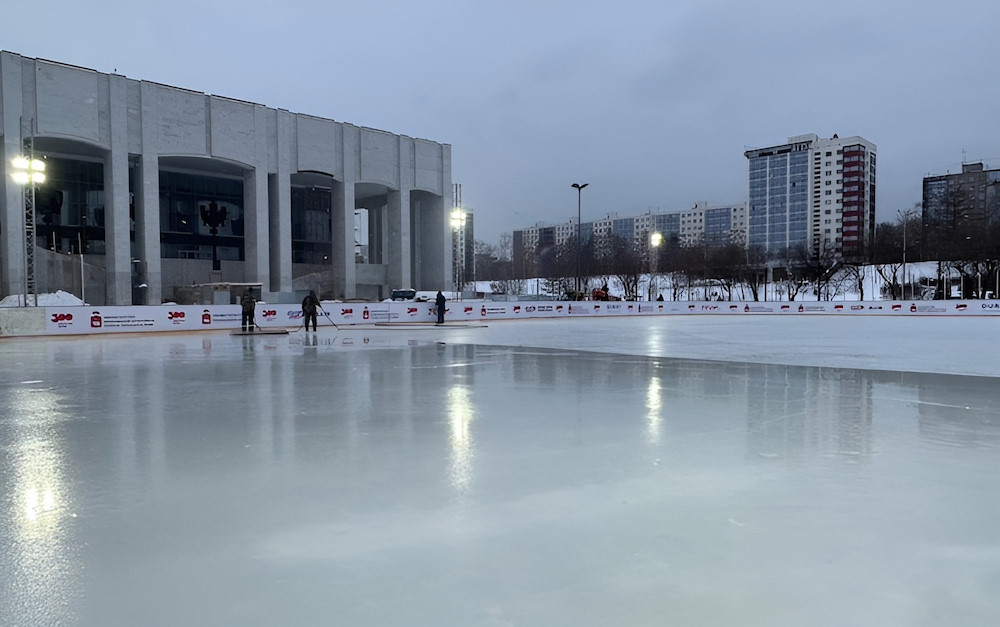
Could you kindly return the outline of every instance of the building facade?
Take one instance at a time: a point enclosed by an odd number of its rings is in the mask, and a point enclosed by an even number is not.
[[[748,246],[767,252],[768,257],[777,258],[804,254],[811,258],[826,256],[856,258],[866,254],[874,233],[876,198],[876,145],[858,136],[823,139],[814,134],[789,137],[786,144],[745,151],[748,162]]]
[[[393,288],[442,289],[452,285],[452,245],[448,211],[452,205],[451,148],[446,144],[393,134],[338,121],[4,52],[0,54],[0,131],[3,141],[3,175],[0,189],[0,295],[86,290],[86,300],[94,304],[157,304],[172,297],[175,287],[211,282],[259,283],[264,300],[293,302],[303,290],[319,288],[324,298],[382,298]],[[28,155],[46,164],[46,182],[25,188],[12,181],[13,159]],[[362,216],[365,228],[356,228],[356,216]],[[357,233],[365,233],[367,241],[357,241]]]
[[[1000,217],[1000,169],[987,169],[982,162],[963,164],[961,173],[924,177],[923,182],[923,212],[925,225],[940,228],[955,228],[963,225],[978,226],[997,221]]]
[[[996,238],[1000,224],[1000,169],[987,169],[982,162],[963,164],[961,173],[932,176],[923,178],[922,213],[924,255],[936,259],[990,258],[996,254]]]
[[[580,240],[585,243],[593,239],[609,238],[613,236],[628,240],[638,245],[645,245],[652,233],[660,233],[663,244],[689,246],[707,244],[711,246],[719,246],[731,243],[742,244],[746,241],[748,224],[745,203],[711,207],[706,203],[697,203],[687,211],[663,212],[648,212],[640,215],[623,217],[613,214],[591,221],[579,223]],[[555,225],[540,224],[513,231],[513,254],[515,260],[523,259],[548,246],[559,246],[575,240],[577,227],[576,220],[571,219],[567,222]]]

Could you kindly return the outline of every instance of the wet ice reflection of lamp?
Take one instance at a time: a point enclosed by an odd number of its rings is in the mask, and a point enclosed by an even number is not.
[[[662,400],[661,385],[659,376],[651,376],[647,389],[646,403],[647,415],[647,436],[650,444],[654,445],[659,443],[662,425],[662,418],[661,413],[663,404]]]
[[[63,427],[67,417],[61,409],[66,403],[66,395],[29,384],[25,388],[12,392],[7,404],[19,419],[11,423],[11,429],[5,434],[5,443],[10,453],[7,469],[5,503],[11,505],[20,501],[20,507],[7,510],[10,526],[4,530],[11,534],[10,551],[3,556],[4,564],[21,594],[18,600],[26,607],[46,608],[46,617],[53,625],[72,622],[70,605],[64,604],[74,590],[82,565],[76,550],[80,543],[73,535],[72,486],[67,480],[68,462]]]
[[[35,295],[34,255],[35,235],[34,204],[35,186],[45,182],[45,164],[42,160],[21,156],[12,159],[12,180],[22,187],[22,201],[24,212],[24,274],[23,305],[27,307],[28,295]]]
[[[447,406],[450,429],[451,462],[450,467],[450,481],[455,489],[462,492],[468,489],[472,478],[473,443],[470,426],[474,413],[469,396],[468,386],[456,385],[449,389]]]

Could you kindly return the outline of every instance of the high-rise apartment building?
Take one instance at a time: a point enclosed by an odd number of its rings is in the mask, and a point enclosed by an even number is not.
[[[1000,225],[1000,169],[987,169],[982,162],[963,164],[961,172],[923,178],[922,217],[924,254],[936,259],[989,258],[995,253],[997,230]]]
[[[786,144],[745,151],[749,166],[748,213],[748,246],[765,251],[771,259],[804,254],[811,258],[829,255],[851,258],[864,255],[874,232],[875,218],[876,145],[858,136],[823,139],[813,133],[789,138]]]
[[[986,169],[982,162],[963,164],[961,173],[932,176],[923,179],[923,204],[924,224],[929,227],[946,228],[956,228],[965,225],[975,225],[979,227],[986,223],[1000,221],[1000,169]]]

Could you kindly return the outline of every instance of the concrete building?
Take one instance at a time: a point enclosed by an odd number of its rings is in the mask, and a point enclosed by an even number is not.
[[[857,257],[866,254],[875,227],[876,145],[858,136],[822,139],[813,133],[789,138],[786,144],[745,151],[749,168],[748,208],[748,245],[766,251],[770,257],[780,257],[800,251],[813,258],[830,254],[836,257]]]
[[[580,240],[587,243],[592,238],[603,238],[615,236],[643,245],[652,233],[661,233],[664,244],[689,246],[704,243],[715,246],[731,243],[745,243],[747,235],[746,205],[742,203],[712,207],[705,203],[696,203],[691,210],[675,212],[650,212],[634,216],[622,217],[612,213],[596,220],[580,223]],[[576,220],[571,218],[568,222],[552,225],[540,224],[513,231],[513,254],[515,260],[520,260],[543,247],[561,245],[576,239]]]
[[[448,213],[452,205],[451,146],[260,105],[2,51],[0,55],[0,127],[3,149],[0,216],[0,295],[63,290],[81,293],[93,304],[156,304],[174,297],[175,287],[212,282],[260,283],[264,300],[293,302],[303,290],[319,288],[323,298],[384,298],[392,288],[445,289],[452,285],[452,245]],[[24,210],[33,190],[12,181],[12,160],[21,155],[33,156],[46,165],[46,182],[35,187],[33,212]],[[356,233],[366,233],[366,241],[356,241]],[[356,229],[355,215],[365,222]]]
[[[1000,217],[1000,169],[987,170],[982,162],[963,164],[961,173],[932,176],[923,178],[923,193],[922,204],[925,226],[935,228],[979,228],[989,223],[996,223]]]
[[[925,259],[958,259],[982,261],[996,258],[1000,242],[1000,170],[986,168],[982,162],[963,164],[961,173],[930,176],[923,179],[922,216],[922,230],[921,245]],[[977,268],[977,272],[989,271],[985,268]]]

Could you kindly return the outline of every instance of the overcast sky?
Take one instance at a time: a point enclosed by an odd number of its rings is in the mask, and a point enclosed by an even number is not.
[[[4,50],[148,80],[451,144],[454,182],[462,184],[464,204],[475,212],[476,238],[495,243],[503,231],[576,218],[577,198],[572,182],[590,183],[582,198],[584,222],[607,215],[684,210],[700,200],[715,205],[745,201],[747,172],[744,149],[778,144],[797,134],[863,136],[878,146],[877,206],[880,222],[920,201],[922,176],[961,170],[962,159],[1000,168],[1000,3],[995,0],[881,0],[825,2],[762,0],[620,0],[613,2],[534,0],[287,2],[179,0],[170,3],[49,1],[42,21],[30,28],[6,28],[0,45]]]

